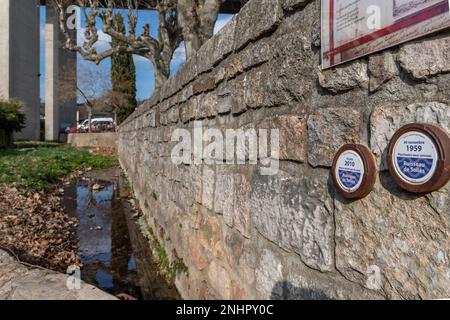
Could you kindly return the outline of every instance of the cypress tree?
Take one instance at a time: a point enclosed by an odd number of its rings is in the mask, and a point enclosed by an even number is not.
[[[112,56],[111,67],[111,74],[113,95],[116,99],[115,108],[118,120],[120,122],[124,121],[135,109],[137,105],[136,96],[136,71],[132,53],[123,53],[121,54],[116,54]],[[114,17],[114,23],[117,31],[125,34],[125,29],[124,20],[121,14],[117,13]],[[117,40],[112,39],[113,47],[118,45]]]

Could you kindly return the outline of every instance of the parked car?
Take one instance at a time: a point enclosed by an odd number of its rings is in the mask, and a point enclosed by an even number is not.
[[[78,133],[78,128],[75,126],[74,126],[69,129],[69,133],[74,134],[74,133]]]
[[[110,132],[115,131],[115,125],[113,121],[96,121],[96,122],[92,124],[91,132]]]
[[[91,120],[91,132],[96,132],[115,131],[116,129],[116,125],[113,119],[111,118],[94,118],[92,119]],[[87,119],[82,122],[78,127],[78,132],[82,133],[89,132],[89,120]]]
[[[85,120],[79,124],[77,126],[78,131],[81,131],[85,129],[86,127],[87,129],[88,123],[89,120],[87,119]]]

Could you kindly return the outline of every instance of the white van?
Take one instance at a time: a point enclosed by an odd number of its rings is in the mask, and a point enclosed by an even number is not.
[[[91,121],[91,127],[92,131],[96,131],[98,130],[100,126],[104,127],[109,130],[115,129],[116,125],[113,118],[92,118]],[[85,119],[81,124],[79,124],[77,128],[79,132],[88,132],[89,130],[89,119]]]

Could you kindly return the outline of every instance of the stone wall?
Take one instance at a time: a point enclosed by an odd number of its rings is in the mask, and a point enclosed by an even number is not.
[[[148,223],[173,259],[181,258],[188,268],[188,272],[177,275],[176,284],[184,298],[275,298],[307,299],[344,298],[405,299],[450,297],[450,207],[448,186],[439,192],[422,196],[407,193],[398,187],[387,172],[384,157],[389,139],[401,125],[413,122],[435,123],[450,133],[450,32],[446,31],[325,71],[320,70],[320,0],[252,0],[216,35],[201,48],[165,86],[143,105],[121,126],[119,134],[119,155]],[[173,131],[178,128],[193,129],[195,119],[203,121],[204,128],[216,128],[222,131],[232,128],[278,128],[280,132],[280,170],[277,175],[263,176],[258,165],[241,165],[173,164],[170,155],[175,143],[170,141]],[[353,142],[367,144],[376,156],[380,170],[374,191],[364,200],[346,201],[337,194],[330,180],[330,168],[334,154],[341,145]]]
[[[103,148],[112,150],[117,151],[118,135],[116,132],[103,132],[101,133],[84,133],[68,134],[67,143],[75,147],[82,148]]]

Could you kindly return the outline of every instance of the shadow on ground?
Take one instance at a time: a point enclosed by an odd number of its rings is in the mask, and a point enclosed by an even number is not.
[[[292,283],[285,281],[276,283],[272,290],[271,299],[274,300],[331,300],[331,298],[329,297],[321,290],[307,288],[295,287]]]

